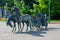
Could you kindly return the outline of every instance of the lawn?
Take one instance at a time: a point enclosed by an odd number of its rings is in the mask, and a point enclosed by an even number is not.
[[[5,20],[6,22],[6,18],[0,18],[0,21],[4,22]]]
[[[60,22],[60,20],[52,20],[49,22]]]
[[[55,23],[60,24],[60,20],[51,20],[50,23],[57,24]]]

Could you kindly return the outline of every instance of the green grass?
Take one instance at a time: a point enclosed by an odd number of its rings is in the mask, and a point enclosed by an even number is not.
[[[60,20],[52,20],[49,22],[60,22]]]

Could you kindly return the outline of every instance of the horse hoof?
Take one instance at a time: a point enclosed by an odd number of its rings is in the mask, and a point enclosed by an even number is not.
[[[12,30],[12,32],[13,32],[13,31]]]

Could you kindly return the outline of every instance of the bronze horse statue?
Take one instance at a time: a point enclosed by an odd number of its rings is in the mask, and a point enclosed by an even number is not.
[[[18,32],[22,32],[24,25],[25,22],[27,24],[27,28],[26,31],[28,31],[28,27],[29,25],[31,30],[31,16],[29,14],[21,15],[19,12],[18,8],[14,7],[16,8],[11,12],[15,11],[16,12],[16,16],[15,13],[13,16],[13,14],[8,17],[7,24],[8,25],[13,28],[12,32],[15,31],[16,31],[16,21],[18,25]],[[11,21],[13,22],[14,26],[12,26]],[[21,22],[23,25],[23,27],[21,27]]]

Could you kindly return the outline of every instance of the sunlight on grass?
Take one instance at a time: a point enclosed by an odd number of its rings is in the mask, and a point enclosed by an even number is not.
[[[0,18],[0,21],[5,22],[6,20],[6,18]]]
[[[49,22],[60,22],[60,20],[52,20]]]

